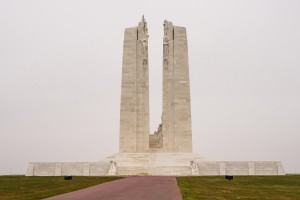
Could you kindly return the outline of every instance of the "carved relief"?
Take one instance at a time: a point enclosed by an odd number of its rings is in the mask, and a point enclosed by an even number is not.
[[[146,39],[144,40],[139,40],[138,43],[138,51],[139,49],[138,54],[140,57],[147,57],[148,53],[148,44]]]
[[[164,37],[163,44],[163,53],[164,57],[168,56],[169,54],[169,42],[170,40],[166,37]]]
[[[146,59],[144,59],[143,62],[143,70],[146,70],[147,69],[147,65],[148,63]]]
[[[142,43],[141,47],[142,45],[141,50],[142,54],[146,54],[148,49],[148,45],[146,40],[143,40]]]
[[[143,14],[142,20],[139,26],[138,31],[138,45],[137,43],[138,53],[139,57],[147,56],[148,52],[148,42],[147,40],[149,36],[148,37],[148,32],[147,23]]]
[[[145,80],[146,80],[147,76],[148,68],[148,63],[146,59],[144,59],[142,65],[142,79]],[[145,85],[144,81],[143,82]]]
[[[168,60],[166,59],[164,59],[164,69],[167,70],[168,70]]]
[[[170,75],[168,76],[173,76],[173,72],[172,68],[169,67],[169,63],[168,59],[164,59],[163,67],[165,71]]]

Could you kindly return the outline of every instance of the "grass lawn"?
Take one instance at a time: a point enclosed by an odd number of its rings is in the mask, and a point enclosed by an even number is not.
[[[73,180],[68,181],[64,180],[64,177],[36,177],[14,176],[0,176],[0,200],[28,200],[41,199],[73,191],[99,184],[106,182],[116,180],[121,178],[119,177],[73,177]]]
[[[183,200],[202,200],[200,199],[217,200],[245,199],[249,200],[251,199],[260,200],[295,200],[300,199],[300,175],[288,175],[286,176],[235,176],[234,180],[230,181],[226,180],[224,176],[216,177],[218,176],[210,177],[178,177],[177,182],[182,194]]]
[[[199,200],[204,199],[223,200],[238,199],[279,200],[295,200],[300,199],[300,175],[289,175],[285,176],[235,176],[233,181],[228,181],[222,176],[200,177],[178,177],[177,181],[182,194],[183,200]],[[10,199],[17,200],[28,200],[41,199],[73,191],[106,182],[119,179],[122,177],[73,177],[73,180],[65,181],[63,177],[36,177],[14,176],[0,176],[0,200],[6,200]]]

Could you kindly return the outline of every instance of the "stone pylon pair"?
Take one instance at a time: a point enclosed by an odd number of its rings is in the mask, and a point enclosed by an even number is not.
[[[164,20],[163,51],[163,106],[162,121],[157,130],[154,134],[150,134],[149,129],[149,80],[148,33],[147,23],[143,17],[138,26],[125,29],[123,56],[121,99],[120,124],[120,153],[174,152],[192,152],[191,106],[188,57],[188,53],[186,29],[183,27],[173,26],[171,22]]]

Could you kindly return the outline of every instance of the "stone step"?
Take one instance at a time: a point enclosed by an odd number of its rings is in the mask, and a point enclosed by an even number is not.
[[[177,175],[187,176],[192,175],[191,170],[191,168],[187,166],[122,166],[117,168],[116,175],[128,175],[126,176],[135,175],[147,175],[151,176],[156,175],[168,176]]]

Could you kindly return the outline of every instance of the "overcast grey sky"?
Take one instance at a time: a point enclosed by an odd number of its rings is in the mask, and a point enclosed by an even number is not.
[[[162,51],[163,23],[165,19],[172,21],[174,25],[186,27],[188,34],[194,152],[213,160],[282,160],[287,173],[300,173],[300,39],[300,0],[233,0],[157,1],[129,0],[125,1],[73,0],[18,0],[0,0],[0,174],[24,174],[30,161],[96,161],[118,152],[120,96],[123,40],[125,27],[137,26],[143,13],[148,23],[149,33],[150,106],[150,124],[152,133],[159,125],[162,109]]]

